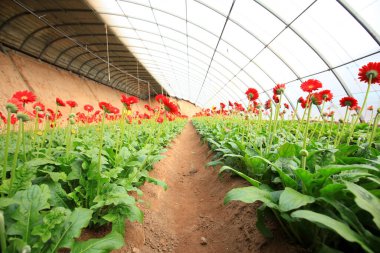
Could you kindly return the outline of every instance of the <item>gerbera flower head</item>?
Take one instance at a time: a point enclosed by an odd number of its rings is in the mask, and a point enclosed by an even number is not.
[[[224,103],[220,103],[220,108],[223,110],[226,106]]]
[[[367,107],[367,110],[372,111],[374,110],[372,109],[374,109],[372,105],[371,105]]]
[[[300,97],[297,101],[297,103],[302,103],[306,100],[302,97]]]
[[[155,99],[158,103],[165,103],[163,102],[168,101],[168,98],[162,94],[160,94],[156,96]]]
[[[179,112],[178,107],[172,102],[168,100],[164,101],[164,109],[168,112],[174,114],[178,114]]]
[[[35,102],[36,98],[37,98],[35,94],[33,92],[26,90],[22,91],[18,91],[13,94],[12,98],[14,98],[18,100],[24,104]]]
[[[4,124],[8,123],[7,122],[7,117],[6,119],[5,115],[3,115],[0,111],[0,117]]]
[[[318,93],[320,94],[323,101],[327,102],[332,100],[333,96],[333,95],[330,90],[323,90]]]
[[[110,103],[104,102],[99,102],[99,106],[101,110],[102,109],[104,112],[108,113],[112,113],[113,107]]]
[[[272,98],[274,99],[272,100],[276,103],[279,103],[279,98],[275,93]]]
[[[87,104],[84,106],[84,110],[88,112],[92,112],[94,109],[95,108],[91,105]]]
[[[281,95],[285,90],[285,84],[277,84],[273,89],[274,96],[275,95]],[[276,103],[278,103],[277,101]]]
[[[322,83],[318,80],[313,79],[309,79],[301,84],[301,88],[303,91],[311,93],[312,92],[317,90],[322,87]]]
[[[312,103],[315,105],[321,105],[323,100],[321,94],[317,92],[315,93],[313,93],[309,94],[309,99],[311,102]]]
[[[56,99],[56,103],[58,106],[65,107],[66,106],[65,102],[61,99],[57,97]]]
[[[265,109],[267,110],[271,109],[271,104],[272,102],[269,98],[265,103]]]
[[[121,101],[125,107],[128,107],[126,108],[130,109],[130,105],[137,103],[138,103],[139,99],[138,98],[133,96],[127,97],[126,95],[122,94],[121,95]]]
[[[230,100],[229,102],[229,106],[232,107],[233,107],[233,104]]]
[[[284,107],[287,109],[289,109],[289,104],[285,103],[284,102]]]
[[[36,102],[33,106],[33,109],[37,111],[44,111],[45,110],[45,106],[40,102]]]
[[[355,98],[351,97],[343,97],[340,101],[339,100],[341,107],[356,107],[358,103],[358,102]]]
[[[157,118],[156,122],[160,123],[160,125],[163,121],[163,116],[162,118],[161,116]]]
[[[369,62],[368,64],[363,66],[359,69],[359,73],[358,76],[360,81],[364,82],[369,83],[369,79],[371,78],[371,83],[380,83],[380,62]]]
[[[253,101],[257,99],[258,99],[259,95],[257,90],[253,88],[248,88],[248,90],[244,93],[246,94],[249,101]]]
[[[65,102],[67,103],[66,104],[71,108],[74,108],[78,106],[78,105],[75,101],[69,100]]]
[[[21,101],[13,97],[7,101],[6,105],[6,109],[10,111],[12,113],[17,113],[18,111],[23,109],[23,106],[21,102],[19,102]]]

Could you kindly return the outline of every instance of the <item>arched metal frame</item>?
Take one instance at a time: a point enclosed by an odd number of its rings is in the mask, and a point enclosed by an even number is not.
[[[60,8],[49,8],[55,5],[55,2],[50,0],[38,4],[38,8],[31,8],[16,0],[5,0],[0,6],[4,3],[5,7],[12,7],[11,13],[6,13],[7,18],[0,23],[0,33],[7,32],[8,26],[18,25],[19,20],[30,20],[32,25],[25,28],[21,27],[25,35],[16,47],[13,42],[1,41],[5,46],[22,51],[29,55],[37,57],[58,67],[63,67],[60,58],[73,49],[84,49],[84,53],[79,56],[70,54],[65,59],[69,58],[69,62],[65,68],[79,75],[85,75],[79,67],[77,72],[73,65],[80,56],[89,54],[93,58],[90,60],[97,60],[105,63],[107,60],[95,54],[94,51],[87,48],[92,46],[99,47],[106,46],[105,42],[100,42],[106,37],[104,33],[100,34],[88,33],[90,34],[81,33],[70,35],[69,36],[59,28],[69,28],[75,31],[77,27],[104,26],[104,24],[99,18],[95,17],[93,12],[86,4],[80,3],[74,3],[76,7],[82,5],[83,8],[70,8],[70,2],[67,7],[64,3],[60,3]],[[26,46],[34,38],[33,42],[37,39],[36,35],[55,34],[41,49],[38,55],[35,55],[35,45],[31,53]],[[52,23],[44,17],[51,13],[57,14],[78,13],[85,13],[88,17],[82,21],[74,22],[70,18],[58,17],[54,16],[57,23]],[[150,95],[158,94],[157,90],[161,90],[160,86],[154,78],[148,73],[144,67],[140,68],[141,75],[149,79],[141,80],[140,83],[150,83],[150,91],[154,93]],[[49,49],[51,45],[62,40],[64,44],[69,46],[57,53],[53,61],[49,58],[45,58],[44,55]],[[129,51],[124,44],[111,42],[109,45],[120,46],[125,50],[118,51],[121,53],[127,53],[131,56],[124,56],[125,61],[139,62]],[[86,36],[97,37],[101,38],[99,42],[92,42],[86,43]],[[104,82],[100,80],[89,78],[109,86],[108,82]],[[118,38],[111,33],[107,35],[113,37],[118,43]],[[145,89],[141,92],[144,97],[148,96],[143,94],[149,91]],[[43,7],[46,2],[48,9],[37,9]],[[113,85],[113,79],[111,86],[117,87],[119,84]],[[125,69],[127,74],[132,69]],[[84,42],[76,40],[84,38]],[[132,86],[135,82],[127,82]],[[40,44],[43,43],[39,37]],[[83,68],[85,65],[79,63]],[[95,22],[88,22],[92,19]],[[90,64],[89,68],[93,68]],[[121,71],[116,65],[115,67]]]
[[[60,13],[64,12],[81,13],[118,16],[151,23],[157,25],[158,33],[151,33],[161,37],[161,43],[142,39],[138,32],[148,32],[135,27],[111,26],[111,28],[122,28],[135,30],[137,37],[124,37],[141,40],[142,44],[141,48],[148,50],[147,59],[142,59],[138,53],[137,60],[141,58],[144,62],[143,66],[148,67],[147,70],[153,70],[160,73],[166,83],[164,85],[173,89],[167,78],[169,72],[175,80],[187,80],[188,89],[190,90],[189,82],[196,77],[189,73],[204,74],[197,71],[198,65],[191,69],[189,61],[190,57],[204,64],[208,67],[196,99],[192,102],[197,102],[207,79],[212,81],[211,76],[218,82],[209,84],[218,90],[212,96],[219,96],[223,92],[230,95],[234,94],[238,98],[242,97],[229,85],[239,88],[233,79],[248,87],[238,75],[242,73],[254,81],[266,96],[271,99],[267,89],[260,85],[256,78],[244,69],[251,63],[275,84],[275,78],[262,67],[255,59],[266,49],[273,53],[296,78],[292,80],[284,80],[284,83],[291,83],[295,81],[299,81],[319,73],[330,72],[338,82],[346,94],[352,96],[350,89],[336,69],[365,57],[361,57],[334,67],[310,41],[292,27],[293,23],[319,0],[313,1],[297,16],[289,22],[277,15],[265,2],[257,0],[251,0],[282,23],[284,27],[275,35],[273,39],[266,43],[258,36],[237,21],[230,17],[235,1],[233,0],[228,14],[223,13],[201,0],[192,0],[198,4],[216,13],[225,19],[223,30],[220,35],[216,34],[208,29],[188,20],[187,0],[185,0],[186,12],[185,18],[162,9],[147,4],[137,2],[130,0],[116,0],[123,14],[110,13],[94,10],[90,8],[59,8],[43,10],[28,11],[17,13],[0,24],[0,33],[15,21],[32,14],[39,18],[48,13]],[[304,43],[310,48],[327,68],[316,73],[312,73],[301,77],[294,68],[274,50],[270,46],[287,28],[291,31]],[[53,64],[57,64],[62,68],[61,57],[66,56],[70,58],[65,68],[69,70],[77,69],[76,73],[97,78],[102,81],[105,75],[101,75],[105,69],[101,66],[106,64],[106,60],[96,54],[104,52],[102,49],[87,51],[72,56],[71,50],[84,48],[78,43],[66,47],[58,53],[54,59]],[[251,59],[243,52],[223,38],[223,31],[226,26],[227,22],[231,22],[246,32],[264,47]],[[38,27],[29,32],[18,48],[23,51],[30,40],[40,33],[52,30],[56,31],[60,27],[75,27],[80,25],[101,26],[104,22],[62,22],[64,23]],[[84,39],[89,36],[101,38],[105,37],[105,33],[93,34],[76,33],[53,38],[45,44],[39,53],[38,57],[46,61],[45,55],[58,41],[70,39]],[[124,2],[144,7],[153,14],[154,21],[128,15],[124,11],[120,6],[119,2]],[[374,30],[343,0],[336,1],[362,26],[380,47],[380,41],[379,34]],[[201,53],[203,52],[189,46],[189,37],[214,51],[209,64],[194,56],[189,55],[189,49]],[[184,32],[158,22],[155,15],[155,10],[179,19],[186,23],[186,31]],[[219,39],[215,48],[188,34],[188,23]],[[217,50],[220,40],[247,58],[247,64],[242,67],[227,55]],[[215,54],[219,54],[240,70],[235,73],[226,69],[233,76],[229,78],[223,74],[222,64],[213,58]],[[163,36],[159,27],[166,28],[186,36],[186,44],[168,36]],[[154,60],[159,56],[152,57],[151,52],[158,52],[166,55],[169,64],[166,66]],[[117,72],[122,65],[123,71],[132,71],[134,66],[126,64],[127,60],[116,64],[112,73]],[[186,47],[186,53],[166,44],[164,38],[180,44]],[[165,52],[146,47],[145,42],[154,43],[163,46]],[[118,87],[123,79],[115,74],[118,79],[112,80],[111,86]],[[89,47],[93,46],[100,47],[106,44],[98,42],[93,42],[84,44]],[[170,53],[168,49],[186,54],[187,59]],[[210,68],[222,77],[225,81],[210,73]],[[182,69],[174,59],[178,59],[188,64],[181,63]],[[121,46],[125,44],[112,42],[108,45]],[[292,101],[285,95],[290,105],[294,108]],[[117,37],[113,34],[107,34],[116,39],[124,36]],[[379,53],[378,51],[368,54],[367,56]],[[109,51],[119,52],[115,48]],[[95,75],[91,74],[93,70],[97,71]],[[134,82],[128,82],[135,88]],[[17,0],[12,1],[20,6]],[[78,63],[79,67],[71,66]],[[138,48],[130,46],[129,49]],[[220,66],[214,66],[213,62]],[[120,56],[115,55],[115,59]],[[212,97],[206,103],[210,102]],[[129,51],[125,51],[132,55]]]
[[[289,24],[282,19],[271,10],[258,1],[254,1],[274,16],[283,23],[285,27],[272,41],[267,44],[263,43],[258,37],[254,35],[243,26],[236,21],[212,8],[204,3],[198,0],[193,0],[198,3],[203,5],[208,8],[211,9],[226,18],[226,20],[230,21],[234,23],[247,32],[257,40],[261,42],[264,46],[263,50],[268,49],[275,54],[277,58],[281,60],[290,71],[298,78],[294,79],[302,82],[302,79],[307,77],[300,77],[292,67],[269,47],[268,47],[270,43],[274,41],[284,30],[288,28],[296,34],[305,44],[309,46],[320,59],[324,62],[327,67],[323,72],[329,71],[333,74],[336,79],[340,84],[347,95],[351,95],[351,93],[344,81],[334,70],[335,68],[324,58],[320,52],[307,41],[307,39],[300,34],[291,27],[291,24],[317,1],[312,2],[306,9],[291,22]],[[146,4],[138,3],[132,1],[124,0],[119,0],[119,1],[133,4],[148,8],[154,10],[162,12],[166,14],[177,18],[183,20],[187,23],[192,23],[191,22],[177,15],[175,15],[164,10],[150,6]],[[262,70],[266,76],[271,79],[275,85],[274,79],[269,74],[264,72],[262,68],[257,64],[255,64],[258,68]],[[211,34],[216,35],[210,31],[202,27],[198,27]],[[352,14],[358,21],[358,17],[353,14],[353,12],[350,12],[351,16]],[[247,63],[253,62],[257,55],[252,59]],[[142,20],[146,22],[152,22],[148,20],[144,20],[140,18],[136,18]],[[111,15],[116,15],[121,16],[121,15],[115,13]],[[224,86],[221,90],[226,86],[228,82],[226,82]],[[370,35],[375,39],[377,36]],[[98,12],[101,14],[108,14],[106,13]],[[239,72],[245,68],[243,66]],[[293,81],[288,80],[287,83],[289,83]],[[362,21],[361,25],[365,27]],[[159,24],[161,26],[165,27],[165,25]],[[231,80],[236,77],[237,73]],[[135,18],[130,16],[127,18]],[[288,102],[292,105],[291,101]],[[343,1],[337,1],[340,3]],[[224,41],[228,44],[230,43]],[[259,54],[262,52],[260,50]],[[307,76],[312,76],[312,74]],[[134,28],[132,29],[139,30]],[[196,24],[192,24],[196,26]],[[378,43],[378,39],[376,42]],[[185,35],[188,36],[188,34]]]

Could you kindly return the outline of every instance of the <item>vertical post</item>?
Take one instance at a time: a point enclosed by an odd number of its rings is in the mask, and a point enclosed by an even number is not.
[[[151,100],[150,87],[150,82],[148,82],[148,92],[149,106],[151,106]]]
[[[107,57],[107,61],[108,75],[108,82],[110,83],[111,74],[110,73],[110,67],[109,52],[108,34],[108,32],[107,25],[105,24],[106,40]]]

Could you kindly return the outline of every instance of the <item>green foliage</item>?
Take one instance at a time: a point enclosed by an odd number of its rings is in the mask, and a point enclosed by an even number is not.
[[[338,125],[332,124],[328,127],[320,127],[320,123],[310,124],[307,135],[309,138],[305,149],[301,147],[303,137],[301,122],[283,121],[280,129],[272,136],[270,123],[257,120],[248,121],[240,117],[228,118],[198,118],[192,121],[204,140],[207,140],[212,150],[216,153],[210,165],[222,165],[220,172],[229,171],[247,180],[253,186],[233,189],[226,194],[224,202],[239,201],[247,203],[260,202],[261,206],[257,211],[257,227],[266,237],[271,237],[272,233],[265,225],[265,210],[271,209],[286,233],[292,239],[316,252],[376,252],[380,247],[380,199],[380,153],[378,146],[372,147],[365,143],[360,143],[358,136],[365,138],[366,130],[362,124],[354,134],[354,140],[350,145],[342,144],[335,146],[330,144],[334,142],[331,132],[338,132]],[[301,165],[301,161],[306,156],[305,169]],[[272,143],[270,147],[265,146]]]

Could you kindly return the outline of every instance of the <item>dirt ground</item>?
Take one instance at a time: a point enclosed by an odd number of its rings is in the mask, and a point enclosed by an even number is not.
[[[267,253],[278,252],[305,252],[298,247],[290,244],[276,224],[271,222],[270,226],[274,234],[274,239],[270,240],[265,239],[255,227],[256,217],[255,211],[258,205],[234,202],[226,206],[222,204],[224,196],[232,188],[247,185],[242,179],[230,176],[218,177],[218,171],[211,168],[205,168],[205,164],[210,161],[211,155],[206,144],[202,144],[193,126],[189,122],[181,134],[173,141],[166,154],[166,158],[155,165],[155,168],[150,175],[166,182],[169,188],[166,192],[160,187],[150,184],[146,184],[142,187],[143,193],[141,208],[145,214],[144,224],[127,222],[125,239],[126,245],[122,249],[113,251],[115,253],[124,253],[128,252],[139,253],[167,252],[192,253],[263,252]]]

